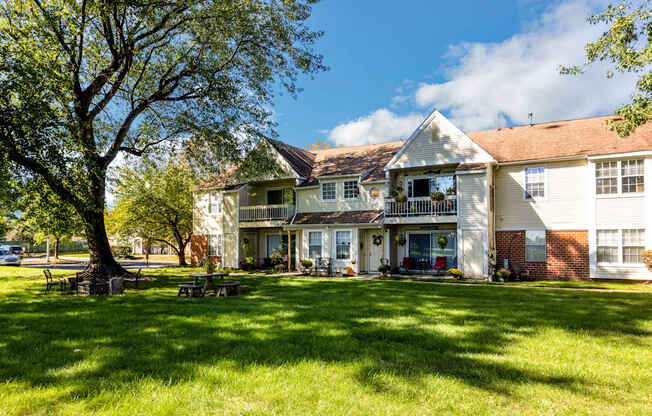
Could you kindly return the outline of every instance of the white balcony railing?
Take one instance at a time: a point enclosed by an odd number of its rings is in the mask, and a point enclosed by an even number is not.
[[[397,202],[392,199],[385,199],[385,217],[392,217],[427,216],[457,215],[457,202],[455,198],[450,199],[446,199],[442,201],[434,201],[429,198],[411,198],[404,202]]]
[[[274,220],[285,220],[290,218],[294,213],[294,205],[287,205],[269,205],[247,206],[241,206],[239,210],[239,222],[245,222],[263,221]]]

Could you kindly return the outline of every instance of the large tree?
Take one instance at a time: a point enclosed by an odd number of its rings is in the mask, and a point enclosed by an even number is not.
[[[193,230],[193,196],[190,188],[197,183],[196,174],[188,163],[182,160],[172,159],[162,164],[147,161],[136,167],[126,167],[120,168],[114,180],[115,205],[108,214],[110,229],[122,238],[139,237],[148,243],[155,241],[168,245],[177,254],[180,266],[186,266],[185,251]]]
[[[210,155],[211,165],[219,167],[224,159],[239,163],[260,137],[274,134],[269,109],[275,94],[284,91],[294,96],[298,92],[296,82],[299,75],[316,73],[325,69],[321,57],[311,49],[321,33],[312,31],[305,24],[315,0],[4,0],[0,5],[0,152],[5,153],[14,169],[41,178],[61,198],[74,206],[84,222],[90,253],[89,271],[109,270],[124,273],[111,254],[104,222],[106,174],[109,167],[120,153],[138,157],[167,144],[184,145],[189,154]]]
[[[613,5],[609,5],[602,12],[589,16],[587,20],[589,24],[598,25],[607,25],[607,30],[596,40],[587,44],[586,49],[587,62],[582,65],[570,66],[561,68],[561,73],[574,75],[582,73],[585,67],[596,62],[610,62],[616,72],[632,72],[640,75],[636,84],[637,91],[632,97],[631,102],[622,106],[615,111],[622,119],[610,122],[610,126],[622,136],[627,136],[639,126],[649,121],[652,116],[652,73],[651,69],[652,57],[652,10],[649,1],[636,1],[622,0]],[[609,78],[613,75],[613,71],[608,71],[605,75]]]

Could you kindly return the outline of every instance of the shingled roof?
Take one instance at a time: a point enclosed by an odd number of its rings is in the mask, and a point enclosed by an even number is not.
[[[652,150],[652,122],[641,126],[628,137],[621,137],[607,126],[606,121],[620,119],[614,115],[598,117],[543,123],[467,133],[470,138],[489,153],[499,162],[510,162],[574,156],[592,156]]]
[[[305,178],[309,177],[313,168],[315,158],[315,154],[303,149],[293,146],[287,144],[277,140],[268,139],[269,143],[274,147],[300,176]]]
[[[314,212],[298,213],[289,224],[295,225],[336,224],[356,224],[379,223],[382,219],[383,210],[368,210],[366,211],[343,211],[321,212]]]

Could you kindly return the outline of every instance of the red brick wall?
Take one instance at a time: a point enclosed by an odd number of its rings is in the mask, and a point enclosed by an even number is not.
[[[193,267],[198,267],[202,265],[203,260],[207,257],[208,249],[208,240],[206,235],[191,235],[191,263]],[[218,263],[222,263],[222,256],[210,256],[209,259],[213,265],[213,266],[217,267]]]
[[[515,262],[524,266],[534,278],[541,280],[589,280],[589,254],[588,231],[584,230],[558,231],[546,230],[546,262],[525,262],[525,231],[496,231],[497,267],[503,267],[505,257],[511,262]]]

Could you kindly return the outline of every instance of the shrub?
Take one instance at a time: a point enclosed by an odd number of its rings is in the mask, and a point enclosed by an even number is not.
[[[648,250],[646,251],[645,251],[641,254],[643,261],[650,271],[652,271],[652,250]]]
[[[277,265],[283,263],[283,257],[278,251],[274,251],[270,256],[270,260],[272,264],[273,265]]]
[[[302,259],[300,262],[302,267],[305,269],[309,269],[313,266],[313,262],[311,260],[307,259]]]
[[[512,273],[510,270],[503,268],[501,268],[495,273],[498,278],[506,281],[509,280],[510,277]]]
[[[462,280],[463,278],[463,274],[461,270],[454,268],[452,268],[448,270],[448,273],[455,278],[459,280]]]

